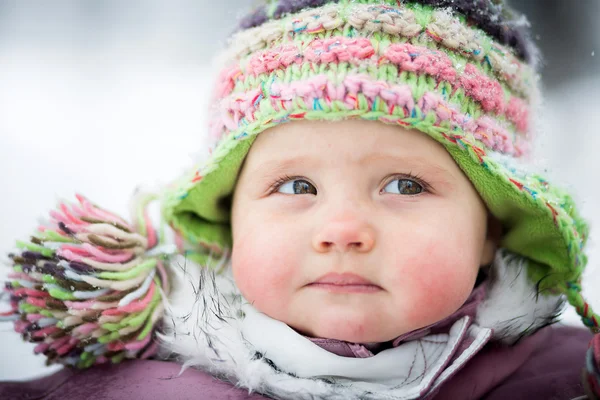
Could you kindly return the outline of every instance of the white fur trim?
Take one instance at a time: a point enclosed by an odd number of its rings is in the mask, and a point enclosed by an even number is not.
[[[496,256],[486,299],[479,305],[475,320],[477,325],[490,328],[494,331],[494,339],[510,344],[515,342],[522,337],[526,336],[555,321],[556,317],[562,309],[564,302],[564,296],[550,296],[539,294],[535,284],[529,280],[526,268],[526,259],[510,254],[503,255],[503,251],[499,251]]]

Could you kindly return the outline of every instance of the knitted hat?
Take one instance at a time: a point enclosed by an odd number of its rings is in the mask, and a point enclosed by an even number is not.
[[[191,171],[167,191],[163,199],[163,213],[166,220],[183,238],[190,256],[205,264],[226,254],[231,247],[230,198],[243,161],[257,135],[273,126],[298,120],[334,120],[358,118],[419,130],[442,144],[472,182],[491,213],[504,224],[501,246],[528,259],[530,277],[543,290],[564,293],[589,327],[598,328],[597,317],[582,297],[580,279],[587,260],[583,250],[589,228],[580,217],[570,196],[540,176],[523,169],[532,139],[530,117],[538,96],[538,78],[535,68],[536,51],[528,38],[525,24],[515,22],[520,18],[496,0],[337,0],[272,0],[262,5],[242,21],[221,58],[223,65],[217,84],[210,124],[210,137],[213,142],[208,160]]]

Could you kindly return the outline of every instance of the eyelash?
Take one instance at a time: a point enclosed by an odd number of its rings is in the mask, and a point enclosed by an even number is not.
[[[279,188],[281,186],[291,180],[299,179],[303,179],[303,177],[299,176],[293,176],[283,175],[275,180],[271,185],[268,191],[268,195],[276,192]]]
[[[423,188],[423,192],[420,194],[427,192],[431,192],[431,188],[429,184],[418,174],[414,174],[411,172],[407,173],[404,173],[391,175],[385,182],[384,189],[391,181],[398,179],[405,179],[414,181],[418,184]],[[413,196],[418,196],[417,194]]]
[[[411,172],[403,174],[395,174],[385,179],[385,183],[384,187],[388,185],[392,181],[396,179],[405,179],[412,180],[422,186],[424,192],[430,192],[431,190],[429,184],[423,180],[423,179],[420,175]],[[269,194],[275,193],[279,188],[283,184],[288,182],[291,180],[302,179],[307,180],[301,176],[293,176],[283,175],[274,181],[269,188],[268,193]]]

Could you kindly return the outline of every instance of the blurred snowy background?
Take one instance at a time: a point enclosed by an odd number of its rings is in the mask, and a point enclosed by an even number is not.
[[[15,238],[26,238],[35,226],[37,218],[48,211],[59,198],[73,199],[74,191],[84,194],[100,205],[126,216],[129,196],[138,184],[158,185],[173,178],[191,163],[191,157],[200,148],[211,76],[210,60],[251,0],[229,0],[218,2],[202,0],[57,1],[52,2],[1,0],[0,5],[0,186],[3,192],[0,210],[0,254],[12,249]],[[547,164],[555,179],[573,190],[584,214],[596,228],[600,225],[600,182],[596,175],[600,168],[599,106],[600,97],[600,0],[512,0],[511,4],[528,15],[536,40],[546,57],[543,75],[547,98],[547,106],[539,140],[538,157]],[[0,324],[0,380],[23,380],[55,372],[57,367],[44,367],[44,358],[33,355],[33,345],[22,342],[10,324]],[[598,247],[600,232],[599,228],[593,231],[589,244],[589,263],[584,290],[596,310],[600,310],[600,254]],[[573,311],[565,314],[565,323],[578,323]],[[1,268],[0,280],[8,268]]]

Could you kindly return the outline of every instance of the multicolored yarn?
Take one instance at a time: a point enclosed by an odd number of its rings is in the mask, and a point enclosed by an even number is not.
[[[503,89],[499,82],[488,78],[472,64],[466,64],[463,71],[457,71],[450,58],[442,52],[406,43],[389,45],[386,49],[378,48],[381,55],[377,54],[370,40],[365,38],[358,39],[342,37],[333,37],[326,40],[314,39],[305,49],[301,50],[291,45],[283,47],[279,46],[271,50],[255,54],[245,67],[247,76],[254,76],[286,69],[294,64],[299,65],[306,61],[309,70],[312,65],[317,69],[319,64],[334,63],[345,63],[358,65],[366,60],[379,67],[379,74],[386,73],[383,64],[397,67],[391,73],[409,72],[434,78],[438,85],[446,85],[448,92],[453,93],[460,89],[469,97],[480,105],[485,112],[491,112],[505,117],[520,133],[528,132],[528,107],[525,101],[513,95],[506,102]],[[223,97],[235,89],[231,83],[235,79],[243,82],[244,74],[238,69],[228,70],[218,90]]]
[[[216,93],[221,102],[218,107],[224,120],[213,120],[212,136],[218,141],[224,133],[250,125],[255,121],[257,107],[264,107],[265,99],[269,99],[274,110],[298,108],[329,111],[336,108],[335,101],[345,103],[358,102],[361,87],[344,85],[353,73],[364,81],[363,88],[373,88],[363,93],[372,111],[405,117],[395,103],[394,82],[405,82],[417,101],[426,91],[436,92],[441,98],[450,100],[448,109],[467,115],[462,121],[470,126],[470,131],[494,150],[503,149],[518,156],[526,153],[525,140],[518,137],[529,132],[529,104],[538,92],[532,68],[522,63],[506,49],[502,49],[481,31],[465,27],[461,21],[447,12],[409,3],[396,7],[341,1],[337,4],[308,10],[276,20],[238,34],[232,40],[232,45],[223,58],[226,66],[220,78]],[[470,44],[459,53],[469,54],[480,63],[469,62],[463,55],[446,50]],[[358,37],[359,29],[368,31],[369,37]],[[475,126],[470,120],[485,117]],[[500,61],[492,68],[491,59]],[[290,85],[282,90],[281,86],[288,81]],[[346,109],[340,103],[339,110]],[[369,78],[374,84],[368,85]]]
[[[50,212],[50,223],[40,226],[30,240],[16,242],[20,252],[9,254],[14,268],[4,289],[10,297],[11,310],[0,314],[0,321],[14,320],[14,328],[26,341],[37,343],[33,352],[47,356],[47,365],[55,363],[81,368],[108,362],[116,363],[127,358],[147,358],[153,355],[157,348],[154,337],[163,312],[162,298],[169,293],[169,282],[166,267],[167,257],[162,254],[150,255],[149,251],[157,246],[160,238],[150,221],[144,206],[155,197],[143,196],[138,199],[136,223],[132,226],[121,218],[92,204],[88,199],[78,195],[76,204],[61,203],[56,210]]]
[[[218,135],[223,125],[232,131],[238,131],[240,125],[244,125],[242,135],[247,135],[251,124],[256,121],[258,108],[264,106],[263,97],[267,89],[270,105],[275,112],[290,114],[291,119],[305,111],[322,111],[325,119],[333,119],[337,117],[335,109],[344,110],[351,109],[358,110],[362,108],[359,102],[363,101],[375,120],[377,114],[388,115],[384,122],[410,126],[409,122],[403,123],[402,119],[415,117],[415,110],[420,110],[419,115],[435,114],[435,123],[441,126],[446,124],[453,129],[459,129],[470,134],[490,149],[515,156],[520,156],[527,152],[527,143],[525,138],[507,129],[504,122],[484,114],[476,120],[468,113],[464,113],[438,93],[431,91],[424,92],[416,104],[414,92],[424,88],[413,87],[409,85],[390,85],[362,74],[348,75],[337,84],[330,81],[326,75],[319,75],[296,83],[284,84],[272,83],[268,89],[264,87],[251,90],[243,94],[230,96],[221,102],[221,108],[225,111],[223,120],[216,123],[217,131],[213,133]],[[298,113],[288,113],[302,103],[306,106]],[[426,81],[417,82],[428,86]],[[525,110],[518,115],[527,115]],[[526,120],[520,124],[527,126]]]
[[[448,8],[465,16],[472,24],[477,26],[500,43],[512,46],[520,57],[531,63],[534,50],[527,42],[527,32],[523,23],[519,24],[515,21],[523,18],[501,2],[495,2],[488,0],[411,0],[412,3],[418,3],[437,8]],[[293,14],[306,9],[321,7],[329,3],[337,3],[337,0],[271,0],[261,7],[257,7],[253,13],[240,21],[239,28],[245,30],[262,25],[272,19],[279,19],[288,14]],[[379,3],[392,6],[400,7],[405,1],[387,0]],[[372,1],[362,1],[366,3],[375,3]]]
[[[440,10],[408,3],[395,7],[371,4],[358,4],[342,1],[337,5],[329,5],[319,9],[311,9],[276,20],[270,21],[260,26],[240,32],[232,38],[230,48],[223,55],[224,61],[245,57],[262,49],[273,48],[282,41],[287,42],[308,43],[313,39],[335,36],[366,36],[373,41],[374,47],[380,52],[392,43],[406,43],[446,52],[458,69],[464,68],[468,62],[472,62],[485,72],[492,72],[513,91],[527,98],[537,94],[537,79],[534,68],[518,59],[508,48],[498,43],[476,28],[468,26],[446,10]]]
[[[588,235],[588,226],[578,213],[570,196],[540,176],[520,167],[527,161],[532,137],[531,116],[539,97],[538,76],[531,56],[535,51],[526,34],[504,14],[502,5],[483,0],[469,1],[421,0],[417,1],[357,0],[272,0],[246,19],[221,56],[222,68],[216,87],[210,126],[212,144],[208,160],[197,166],[165,192],[162,201],[164,218],[196,252],[210,262],[212,255],[224,255],[231,247],[230,209],[227,199],[232,194],[239,169],[256,136],[270,127],[295,120],[336,120],[358,118],[420,130],[442,144],[473,183],[492,214],[504,223],[505,233],[500,246],[527,259],[530,279],[538,284],[540,291],[562,292],[580,314],[586,326],[597,331],[599,318],[582,296],[579,282],[587,261],[584,248]]]

